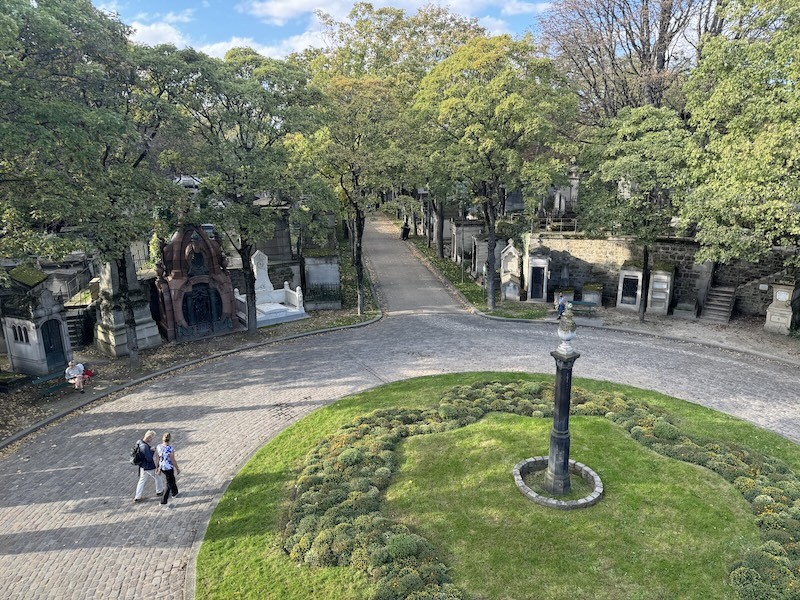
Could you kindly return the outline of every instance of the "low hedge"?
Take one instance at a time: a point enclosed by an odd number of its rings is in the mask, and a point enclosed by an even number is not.
[[[388,519],[380,513],[383,492],[390,484],[397,467],[397,444],[406,437],[446,431],[473,423],[492,410],[532,417],[552,417],[553,386],[535,382],[481,382],[466,386],[456,386],[443,395],[440,406],[430,409],[391,409],[375,411],[342,427],[333,435],[320,441],[306,458],[295,484],[283,533],[283,549],[294,560],[312,566],[349,566],[368,574],[376,582],[375,600],[457,600],[464,596],[450,581],[445,564],[436,556],[430,543],[404,526]],[[604,417],[624,427],[634,439],[662,455],[707,467],[731,482],[750,504],[765,543],[750,550],[731,567],[729,581],[741,599],[771,600],[800,598],[800,479],[781,460],[755,453],[746,448],[685,436],[664,410],[614,392],[592,393],[576,387],[572,393],[572,414]]]

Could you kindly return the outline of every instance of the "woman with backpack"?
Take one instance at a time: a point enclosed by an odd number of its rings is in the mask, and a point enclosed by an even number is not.
[[[171,492],[173,497],[177,497],[179,493],[176,481],[176,474],[180,473],[174,448],[171,444],[171,433],[165,432],[162,437],[162,443],[157,446],[156,451],[159,459],[159,463],[157,473],[162,473],[166,480],[166,486],[161,501],[161,505],[167,505],[168,500]]]

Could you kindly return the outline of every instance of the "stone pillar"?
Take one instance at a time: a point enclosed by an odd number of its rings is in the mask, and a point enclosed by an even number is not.
[[[573,364],[581,355],[572,348],[571,341],[576,335],[576,326],[573,320],[571,304],[568,304],[564,317],[561,321],[558,332],[559,337],[562,341],[557,350],[551,353],[557,363],[554,405],[553,426],[551,430],[548,464],[544,486],[551,495],[564,495],[570,491],[569,459],[570,445],[569,420]]]
[[[100,276],[100,293],[101,301],[99,305],[97,322],[95,326],[95,346],[104,354],[115,357],[127,356],[129,352],[126,326],[121,304],[119,279],[123,274],[118,273],[116,263],[113,261],[102,264]],[[160,346],[161,338],[157,326],[151,315],[149,301],[137,277],[132,258],[129,253],[127,262],[128,272],[124,275],[128,278],[129,300],[135,316],[135,330],[139,350]]]

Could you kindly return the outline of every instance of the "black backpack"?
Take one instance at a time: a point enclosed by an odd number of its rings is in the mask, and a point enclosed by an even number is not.
[[[135,466],[140,467],[145,461],[145,457],[142,451],[141,447],[142,441],[137,441],[130,453],[130,463]]]

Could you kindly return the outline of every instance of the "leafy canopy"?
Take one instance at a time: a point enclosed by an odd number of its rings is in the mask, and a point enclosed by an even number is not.
[[[754,262],[770,253],[773,247],[795,248],[793,263],[800,264],[797,248],[800,241],[800,100],[796,85],[800,79],[800,6],[795,0],[741,0],[729,3],[727,12],[733,25],[729,34],[709,39],[704,46],[702,60],[688,81],[688,107],[695,132],[690,160],[695,187],[682,213],[685,218],[697,224],[697,237],[702,245],[701,257],[726,262],[736,258]]]

